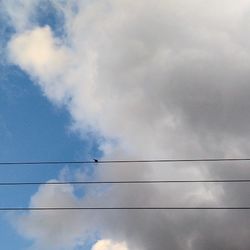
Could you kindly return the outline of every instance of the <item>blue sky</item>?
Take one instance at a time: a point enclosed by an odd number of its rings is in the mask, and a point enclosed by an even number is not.
[[[89,138],[89,142],[81,139],[69,129],[70,123],[70,118],[66,110],[51,105],[42,94],[39,87],[33,85],[27,75],[14,66],[4,66],[1,70],[5,76],[1,81],[0,104],[1,123],[0,148],[0,157],[1,161],[21,161],[52,160],[76,160],[89,159],[98,155],[94,145],[94,138]],[[2,166],[0,170],[1,172],[1,181],[45,181],[52,178],[56,178],[63,166],[48,166],[34,167],[28,166],[14,167],[16,166],[6,167]],[[36,191],[37,187],[24,187],[20,188],[8,187],[2,187],[0,191],[1,201],[1,206],[27,206],[31,195]],[[0,239],[2,246],[6,249],[23,249],[27,245],[23,239],[17,235],[15,231],[3,213],[1,219]]]
[[[89,135],[84,139],[75,132],[70,129],[72,121],[70,115],[64,107],[59,107],[50,103],[44,95],[38,85],[34,85],[29,76],[18,67],[6,62],[6,58],[2,58],[2,62],[0,66],[0,156],[1,162],[16,161],[58,161],[91,159],[100,156],[100,152],[97,147],[96,140],[93,136]],[[0,169],[0,181],[46,181],[50,179],[57,178],[62,168],[67,166],[41,166],[37,167],[36,166],[2,166]],[[26,249],[30,245],[30,241],[26,240],[18,234],[6,213],[1,213],[0,218],[0,239],[1,245],[5,250],[20,249]],[[1,187],[0,192],[1,201],[0,203],[1,207],[24,207],[29,205],[30,198],[37,190],[37,186],[31,187],[28,186],[24,187]],[[5,20],[1,20],[1,44],[4,47],[13,30],[9,27],[9,23]],[[53,27],[58,19],[53,16],[53,9],[50,13],[41,14],[39,21],[41,25],[48,24]],[[70,167],[76,169],[80,167],[76,165]]]
[[[95,138],[82,139],[74,132],[70,130],[71,120],[68,113],[65,109],[54,106],[43,96],[38,86],[34,85],[26,74],[16,67],[11,65],[1,67],[2,77],[0,84],[0,124],[1,128],[0,139],[0,157],[1,161],[18,161],[75,160],[92,159],[92,157],[99,157],[100,154],[95,143]],[[2,166],[1,169],[0,181],[46,181],[50,179],[57,178],[60,171],[64,166],[45,166],[36,167],[28,166]],[[11,206],[16,207],[28,206],[31,195],[36,192],[37,186],[32,187],[2,187],[0,191],[1,201],[1,207]],[[3,212],[1,215],[0,237],[1,245],[6,249],[25,249],[30,244],[19,236]],[[73,168],[79,168],[76,164]]]

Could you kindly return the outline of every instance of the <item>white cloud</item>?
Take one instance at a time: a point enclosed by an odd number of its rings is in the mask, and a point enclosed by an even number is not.
[[[66,211],[60,211],[59,213],[55,211],[35,212],[33,212],[19,217],[17,226],[20,233],[26,235],[27,238],[35,239],[36,243],[33,249],[47,249],[51,250],[58,249],[73,249],[73,247],[81,245],[88,237],[87,232],[91,223],[90,219],[85,214],[77,212],[75,213],[70,213]],[[36,194],[32,198],[30,205],[31,207],[40,206],[46,206],[50,207],[61,206],[79,206],[80,200],[74,195],[73,188],[69,185],[67,186],[41,186]]]
[[[109,0],[105,1],[78,1],[78,11],[72,12],[64,7],[59,9],[66,12],[65,25],[65,37],[61,39],[57,38],[49,27],[36,27],[17,33],[9,42],[10,58],[35,79],[50,100],[67,107],[73,119],[73,126],[83,134],[92,130],[101,137],[100,148],[106,158],[178,158],[240,156],[250,154],[249,134],[250,80],[249,19],[250,1],[219,1],[192,0],[187,2],[178,0],[161,1],[141,0]],[[98,216],[97,227],[106,239],[125,241],[130,249],[205,249],[217,248],[234,249],[249,249],[249,239],[242,233],[232,235],[228,222],[236,222],[226,213],[201,215],[186,214],[158,213],[147,216],[143,213],[139,214],[115,213]],[[219,204],[229,202],[249,201],[248,195],[243,187],[239,189],[227,186],[191,186],[167,186],[134,187],[112,188],[102,197],[97,198],[110,204],[158,204],[163,205]],[[211,177],[222,178],[226,176],[245,175],[247,170],[239,166],[235,171],[230,168],[214,168],[212,165],[210,170],[189,165],[177,168],[157,168],[151,169],[150,165],[143,168],[127,166],[123,168],[99,168],[97,175],[103,178],[174,178],[202,178]],[[37,241],[50,242],[50,236],[55,228],[49,223],[58,223],[57,217],[53,220],[46,220],[46,214],[42,216],[45,226],[41,226],[35,214],[31,213],[25,225],[29,232],[24,230],[23,234],[33,237]],[[79,227],[76,219],[72,219],[72,228],[78,228],[68,240],[73,248],[77,238],[93,223],[86,219],[83,228]],[[52,194],[40,190],[33,199],[46,203]],[[249,226],[244,223],[244,219],[240,215],[236,217],[243,225],[233,223],[240,232],[249,231]],[[69,200],[59,204],[76,203],[73,193],[67,191],[66,196]],[[63,235],[68,222],[62,225],[58,235]],[[51,234],[44,236],[39,231],[45,232],[51,227]],[[86,200],[76,200],[84,205]],[[91,202],[98,203],[92,196]],[[237,191],[241,191],[241,195],[235,195]],[[231,241],[225,239],[229,234]]]
[[[35,28],[24,32],[13,37],[8,47],[10,60],[21,66],[22,69],[30,73],[33,78],[39,78],[39,76],[43,76],[43,82],[44,80],[43,88],[46,94],[52,97],[55,101],[59,101],[63,99],[66,95],[65,90],[60,92],[60,76],[62,71],[66,68],[68,61],[69,57],[69,53],[65,46],[61,45],[61,42],[53,36],[51,29],[48,26]]]
[[[11,43],[9,43],[9,48],[12,55],[12,61],[23,66],[23,69],[29,72],[33,72],[34,75],[42,75],[46,76],[48,74],[56,73],[58,74],[62,67],[65,63],[67,57],[65,51],[57,45],[50,29],[48,26],[41,28],[35,28],[34,30],[25,32],[19,35],[12,39]]]
[[[92,248],[92,250],[128,250],[128,249],[125,243],[124,242],[122,243],[118,243],[114,242],[111,240],[106,239],[104,240],[100,240],[96,243],[95,244]]]

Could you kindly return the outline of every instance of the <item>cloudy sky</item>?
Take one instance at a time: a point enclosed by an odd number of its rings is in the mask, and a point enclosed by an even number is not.
[[[7,161],[119,159],[217,158],[250,157],[250,0],[223,0],[219,1],[193,0],[91,0],[9,0],[0,2],[0,160]],[[188,211],[57,211],[0,213],[0,241],[5,250],[150,250],[250,249],[250,219],[248,211]],[[69,185],[59,186],[5,187],[0,189],[0,207],[15,206],[173,206],[250,206],[249,184],[225,184],[111,185],[85,187]],[[131,164],[98,166],[93,165],[80,165],[0,167],[0,181],[103,180],[188,179],[209,179],[250,178],[249,163],[225,163],[159,164]]]

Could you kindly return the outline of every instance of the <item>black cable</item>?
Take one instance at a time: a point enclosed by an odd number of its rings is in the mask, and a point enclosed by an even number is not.
[[[233,206],[227,206],[223,207],[0,207],[0,211],[44,211],[63,210],[250,210],[250,206],[241,206],[237,207]]]
[[[0,182],[0,186],[11,186],[32,185],[68,185],[66,184],[75,185],[80,185],[101,184],[157,184],[178,183],[249,183],[250,179],[226,179],[222,180],[216,179],[218,180],[149,180],[121,181],[68,181],[48,182]]]
[[[160,163],[189,162],[215,162],[236,161],[250,161],[250,158],[202,158],[198,159],[162,159],[142,160],[97,160],[95,159],[91,161],[26,161],[20,162],[22,161],[12,162],[0,162],[0,165],[47,165],[52,164],[50,165],[65,164],[105,164],[126,163]]]

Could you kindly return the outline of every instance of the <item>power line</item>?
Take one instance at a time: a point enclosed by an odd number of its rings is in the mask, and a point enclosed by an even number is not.
[[[250,158],[202,158],[198,159],[161,159],[141,160],[95,160],[97,159],[86,161],[28,161],[4,162],[0,162],[0,165],[48,165],[69,164],[107,164],[128,163],[164,163],[185,162],[216,162],[237,161],[250,161]]]
[[[148,207],[144,206],[146,207],[2,207],[1,206],[0,211],[44,211],[65,210],[250,210],[250,206],[238,206],[240,207],[234,206],[213,207],[206,206],[208,207]]]
[[[215,180],[145,180],[125,181],[68,181],[48,182],[0,182],[0,186],[13,186],[32,185],[81,185],[102,184],[157,184],[186,183],[249,183],[250,179],[227,179],[221,180],[217,179]]]

